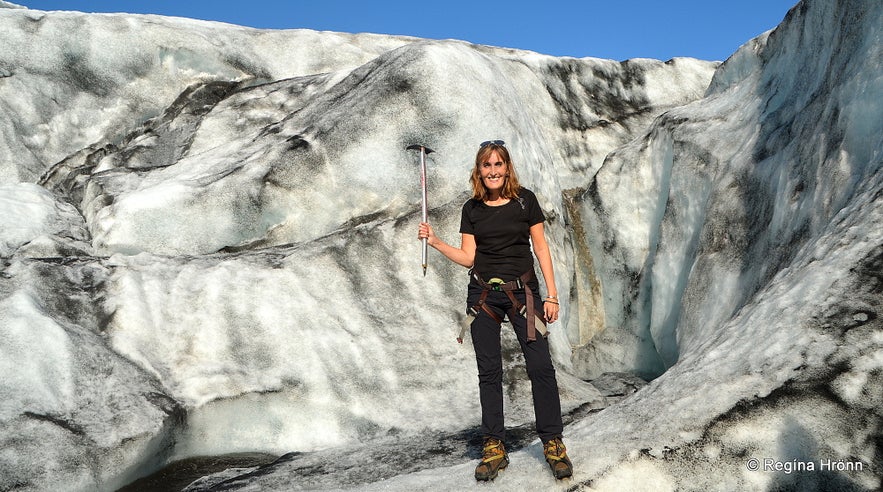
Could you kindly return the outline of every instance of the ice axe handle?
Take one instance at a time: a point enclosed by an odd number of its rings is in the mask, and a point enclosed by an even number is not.
[[[421,181],[422,205],[422,222],[428,222],[428,216],[426,174],[426,155],[434,151],[422,145],[415,144],[407,147],[407,150],[420,150]],[[428,260],[428,238],[422,239],[422,251],[421,260],[424,276],[426,275]]]

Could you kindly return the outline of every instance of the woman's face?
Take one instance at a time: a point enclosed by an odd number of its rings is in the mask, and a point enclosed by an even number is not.
[[[494,190],[494,191],[501,190],[505,182],[506,176],[508,169],[507,165],[500,156],[497,151],[492,151],[489,155],[486,161],[479,165],[479,169],[482,182],[489,191]]]

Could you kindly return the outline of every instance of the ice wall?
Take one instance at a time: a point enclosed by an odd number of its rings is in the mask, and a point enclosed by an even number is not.
[[[836,215],[869,185],[880,168],[881,122],[874,108],[881,89],[879,29],[872,22],[880,12],[849,2],[822,5],[809,1],[790,13],[785,25],[746,44],[717,71],[706,99],[671,111],[654,122],[646,137],[622,147],[610,155],[590,186],[581,195],[583,217],[596,229],[610,230],[607,234],[588,236],[593,260],[602,271],[608,331],[587,348],[584,360],[590,373],[617,363],[633,368],[635,358],[645,361],[643,371],[650,377],[677,363],[680,354],[732,317],[793,260],[795,254],[818,237]],[[660,354],[656,365],[648,364],[654,353]]]
[[[7,49],[0,53],[0,112],[4,117],[0,158],[3,181],[3,302],[15,306],[30,298],[30,309],[6,309],[1,317],[6,358],[18,365],[22,346],[41,345],[39,366],[1,387],[11,403],[2,423],[18,448],[3,457],[4,486],[38,490],[69,482],[74,489],[109,489],[179,457],[236,452],[304,453],[374,441],[386,443],[428,433],[467,433],[478,424],[476,373],[470,348],[453,342],[464,307],[466,272],[434,256],[428,278],[419,276],[417,167],[403,147],[418,140],[437,150],[430,165],[431,217],[438,231],[454,241],[475,145],[486,138],[505,138],[516,157],[522,181],[537,193],[549,217],[548,234],[558,266],[559,291],[576,292],[570,228],[562,191],[585,184],[608,151],[626,142],[662,112],[702,96],[717,64],[688,59],[615,61],[565,59],[458,42],[297,31],[263,31],[183,19],[1,9],[0,22]],[[599,408],[606,402],[594,387],[568,374],[572,344],[587,341],[579,317],[601,319],[589,311],[583,314],[567,305],[552,340],[566,412]],[[533,410],[513,336],[505,336],[510,425],[530,426]],[[81,337],[61,344],[72,333],[83,334],[136,375],[111,366],[98,370],[83,361]],[[37,440],[60,451],[52,469],[25,467],[39,451]],[[107,402],[114,385],[128,385],[126,403]],[[103,373],[110,389],[95,389],[87,382]],[[45,324],[47,328],[22,341],[18,332]],[[70,373],[61,390],[46,381]],[[25,388],[49,386],[24,399]],[[75,446],[60,437],[66,432],[80,443]],[[104,417],[118,408],[127,418]]]
[[[522,181],[536,192],[545,210],[560,292],[569,293],[551,339],[568,423],[566,439],[577,466],[576,486],[600,490],[652,482],[664,489],[878,488],[880,463],[881,257],[881,14],[880,3],[802,1],[777,29],[750,41],[723,65],[687,59],[614,61],[562,58],[464,43],[301,31],[265,31],[181,19],[0,9],[3,41],[22,50],[0,51],[0,207],[0,332],[4,379],[0,488],[110,490],[177,458],[242,451],[287,454],[274,465],[208,477],[191,488],[460,490],[472,484],[471,436],[479,422],[472,350],[453,341],[465,297],[465,271],[433,255],[426,279],[419,268],[417,167],[404,146],[419,141],[437,150],[430,162],[430,218],[441,235],[454,242],[475,143],[494,137],[508,141]],[[507,491],[555,487],[530,436],[529,389],[512,335],[505,336],[508,423],[515,429],[513,464],[494,485]],[[832,459],[867,465],[860,473],[780,474],[746,469],[748,457],[808,462]],[[608,371],[630,371],[657,378],[634,396],[612,406],[583,380]],[[330,467],[321,460],[329,452],[347,466]],[[416,456],[423,466],[399,466]],[[49,452],[45,467],[32,464]]]
[[[634,397],[574,426],[572,432],[604,446],[584,453],[609,453],[619,458],[591,459],[587,475],[603,490],[624,479],[634,483],[657,481],[673,489],[809,489],[870,490],[880,487],[880,363],[883,358],[883,327],[880,323],[883,196],[883,120],[880,115],[883,10],[879,3],[805,1],[796,6],[777,29],[749,42],[720,67],[705,98],[659,117],[644,137],[611,152],[590,186],[576,198],[588,229],[607,232],[587,238],[592,259],[602,280],[607,330],[574,354],[575,369],[591,375],[610,367],[635,368],[649,374],[665,372]],[[799,474],[752,467],[750,459],[804,467]],[[852,471],[832,470],[830,463],[848,463]]]
[[[53,163],[101,139],[119,140],[135,125],[163,112],[187,86],[199,81],[272,80],[359,66],[383,52],[414,40],[388,36],[321,33],[306,30],[268,31],[202,21],[145,15],[83,14],[76,12],[51,12],[0,8],[0,25],[4,47],[0,60],[0,111],[6,123],[0,137],[0,176],[7,180],[33,182]]]
[[[157,468],[171,456],[174,448],[174,432],[183,424],[185,413],[181,405],[167,393],[160,382],[110,348],[100,331],[100,287],[108,272],[95,262],[75,258],[50,261],[12,262],[4,258],[0,305],[0,367],[4,376],[0,391],[0,485],[3,490],[112,490],[127,483],[144,468]]]

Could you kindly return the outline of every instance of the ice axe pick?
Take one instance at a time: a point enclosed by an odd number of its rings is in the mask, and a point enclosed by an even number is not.
[[[417,144],[407,146],[406,150],[420,150],[420,178],[422,197],[422,222],[428,222],[427,190],[426,179],[426,155],[434,151],[423,145]],[[422,239],[422,261],[423,275],[426,275],[428,259],[428,238]]]

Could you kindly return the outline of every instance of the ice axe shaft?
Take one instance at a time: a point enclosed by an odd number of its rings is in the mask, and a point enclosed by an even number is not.
[[[406,147],[407,150],[420,150],[420,178],[422,197],[422,222],[428,222],[427,188],[426,181],[426,155],[434,151],[423,145],[416,144]],[[428,238],[422,239],[422,261],[423,275],[426,275],[428,260]]]

